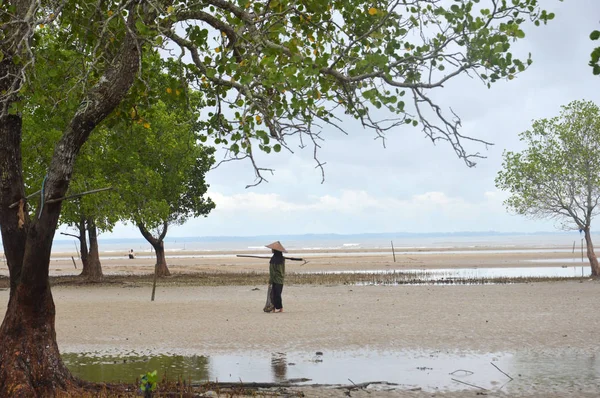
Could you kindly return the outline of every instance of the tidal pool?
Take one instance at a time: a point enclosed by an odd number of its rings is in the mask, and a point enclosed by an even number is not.
[[[63,354],[64,361],[75,375],[86,380],[100,382],[134,382],[140,375],[157,369],[160,380],[165,373],[170,378],[182,377],[195,383],[210,381],[257,382],[290,382],[296,384],[350,385],[368,382],[383,381],[394,384],[384,387],[402,389],[420,388],[426,391],[453,391],[466,389],[500,391],[508,393],[530,392],[565,393],[582,392],[589,393],[597,391],[600,384],[600,358],[594,353],[583,353],[572,351],[562,351],[558,354],[529,352],[515,353],[491,353],[485,354],[469,353],[404,351],[394,352],[346,351],[342,352],[304,353],[272,353],[268,354],[252,352],[229,355],[193,356],[149,355],[105,356],[98,353],[75,354]]]
[[[334,275],[355,274],[364,274],[376,276],[372,284],[434,283],[445,283],[454,282],[458,284],[465,283],[483,283],[487,280],[551,278],[579,278],[591,275],[591,270],[589,266],[578,266],[532,267],[479,268],[418,269],[356,270],[309,272],[304,274]],[[359,284],[370,284],[365,281]]]

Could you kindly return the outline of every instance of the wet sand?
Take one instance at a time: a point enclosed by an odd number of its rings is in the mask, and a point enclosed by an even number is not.
[[[289,261],[285,265],[288,272],[307,272],[353,270],[388,270],[460,268],[538,267],[561,266],[555,261],[561,259],[570,266],[582,266],[580,251],[573,253],[567,248],[549,248],[511,247],[510,249],[480,247],[472,249],[465,253],[466,249],[432,249],[436,253],[430,253],[425,249],[397,250],[395,262],[391,250],[384,252],[379,249],[308,251],[287,254],[291,257],[303,256],[309,262],[303,265],[301,262]],[[173,251],[167,253],[167,261],[172,272],[179,273],[210,272],[216,271],[227,272],[268,272],[268,259],[238,258],[235,254],[248,254],[268,256],[269,252],[211,252]],[[104,274],[152,274],[155,261],[152,252],[137,253],[138,257],[130,261],[125,253],[101,253],[101,260]],[[77,275],[81,270],[81,263],[76,253],[61,253],[53,256],[50,263],[50,275]],[[6,263],[0,261],[0,275],[9,275]],[[76,269],[70,256],[75,258]]]
[[[325,352],[362,350],[375,351],[421,350],[426,354],[438,352],[463,353],[534,353],[558,358],[566,354],[600,355],[600,350],[595,337],[600,327],[600,313],[594,309],[600,296],[600,283],[593,281],[498,285],[440,286],[286,286],[284,290],[284,314],[266,314],[261,311],[265,296],[265,287],[237,286],[205,287],[158,287],[155,302],[150,302],[150,289],[146,287],[76,286],[57,286],[54,290],[57,313],[57,338],[62,352],[126,353],[133,351],[146,354],[209,355],[246,352]],[[465,387],[465,393],[386,392],[352,393],[352,396],[386,397],[391,396],[427,397],[436,396],[452,398],[476,396],[472,388]],[[582,397],[595,396],[577,390],[577,386],[565,385],[566,390],[553,395],[548,389],[539,394],[537,389],[517,396],[563,396]],[[308,390],[304,392],[310,397],[342,397],[345,391],[328,389]],[[0,290],[0,307],[6,305],[9,292]]]
[[[424,352],[477,353],[538,353],[559,359],[564,354],[600,355],[600,350],[595,337],[600,329],[600,313],[595,309],[600,296],[600,283],[593,281],[460,286],[284,286],[284,314],[266,314],[262,312],[266,293],[265,286],[158,286],[155,302],[150,302],[151,288],[107,285],[58,286],[53,289],[57,312],[56,323],[58,343],[62,352],[139,353],[190,355],[210,355],[245,352],[281,352],[388,351],[419,350]],[[482,267],[553,265],[557,263],[530,263],[529,259],[573,258],[572,253],[491,253],[429,254],[397,256],[397,261],[382,255],[352,257],[347,255],[314,257],[304,267],[290,262],[287,272],[358,269]],[[232,271],[266,271],[265,261],[224,256],[205,258],[174,258],[169,261],[172,272]],[[386,391],[352,391],[352,397],[476,397],[477,390],[466,386],[462,392]],[[486,391],[487,396],[558,397],[592,397],[588,386],[574,386],[565,381],[565,389],[551,390],[538,386],[518,395]],[[124,259],[103,260],[104,273],[151,273],[153,268],[153,259]],[[306,397],[346,397],[344,390],[320,389],[303,389]],[[72,273],[72,262],[62,260],[51,263],[51,274]],[[0,308],[6,308],[9,293],[3,289],[0,293]],[[0,263],[0,271],[5,271],[5,264]]]
[[[593,281],[498,285],[440,286],[284,286],[284,314],[266,314],[262,312],[266,293],[264,286],[174,287],[158,287],[155,302],[150,302],[151,288],[113,287],[108,286],[54,287],[54,295],[57,311],[57,332],[59,345],[64,352],[123,352],[132,350],[185,355],[235,352],[239,350],[268,352],[342,350],[394,350],[413,349],[494,352],[498,351],[575,349],[584,352],[600,352],[594,336],[600,328],[600,313],[594,309],[600,296],[600,284]],[[5,307],[8,293],[3,290],[0,294],[0,305]]]

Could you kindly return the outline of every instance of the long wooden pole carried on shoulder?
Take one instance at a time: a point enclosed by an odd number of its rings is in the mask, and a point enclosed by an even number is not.
[[[272,257],[266,256],[246,255],[237,255],[237,257],[255,258],[264,259],[269,259]],[[300,265],[302,265],[306,264],[308,261],[302,258],[288,257],[284,256],[284,260],[285,259],[293,261],[303,261],[303,264]]]

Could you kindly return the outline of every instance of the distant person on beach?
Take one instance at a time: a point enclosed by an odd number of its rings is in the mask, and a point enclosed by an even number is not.
[[[133,259],[135,258],[133,249],[131,249],[128,255],[129,259]]]
[[[274,307],[273,312],[283,312],[282,295],[285,273],[285,258],[283,257],[283,253],[287,252],[280,242],[276,241],[265,247],[272,249],[273,254],[270,260],[269,275],[269,282],[272,288],[272,302]]]

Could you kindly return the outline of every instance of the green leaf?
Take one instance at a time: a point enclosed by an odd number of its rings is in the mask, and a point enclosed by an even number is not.
[[[595,41],[596,40],[600,39],[600,31],[596,30],[594,30],[590,35],[590,39]]]

